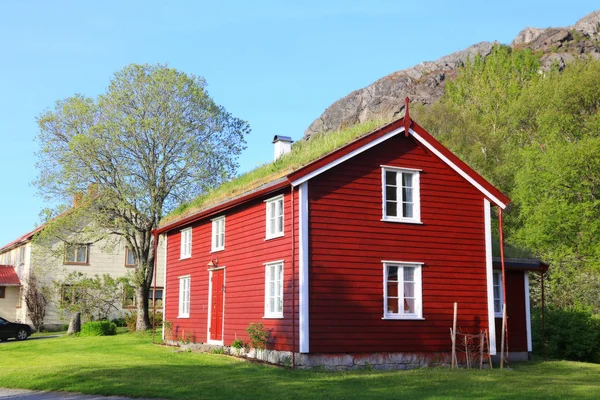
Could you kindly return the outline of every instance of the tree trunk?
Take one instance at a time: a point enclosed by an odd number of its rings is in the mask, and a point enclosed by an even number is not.
[[[149,290],[145,283],[136,288],[137,312],[136,331],[143,331],[151,328],[149,317],[148,308],[148,296]]]
[[[68,328],[67,335],[69,335],[77,333],[81,331],[81,312],[77,312],[73,314]]]

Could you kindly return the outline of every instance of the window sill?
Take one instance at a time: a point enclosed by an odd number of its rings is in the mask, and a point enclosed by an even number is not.
[[[210,253],[215,253],[220,252],[225,250],[225,248],[219,248],[217,249],[211,249]]]
[[[385,316],[381,318],[383,319],[381,320],[424,320],[426,319],[422,317],[412,316]]]
[[[125,267],[128,268],[134,268],[137,266],[135,265],[130,265],[126,264]]]
[[[399,219],[383,218],[379,221],[386,222],[400,223],[415,224],[423,224],[423,222],[419,220]]]
[[[500,319],[504,318],[503,317],[502,313],[495,313],[495,318]]]
[[[190,259],[191,257],[191,255],[187,256],[181,256],[179,260],[181,260]]]
[[[64,265],[68,265],[81,266],[88,266],[91,264],[87,263],[82,263],[68,262],[64,262]]]
[[[282,319],[285,317],[282,315],[266,315],[261,318],[265,319]]]
[[[181,319],[188,319],[191,317],[188,315],[180,315],[176,318]]]
[[[284,237],[284,233],[281,233],[281,234],[270,236],[265,237],[264,241],[265,240],[266,241],[279,238]]]

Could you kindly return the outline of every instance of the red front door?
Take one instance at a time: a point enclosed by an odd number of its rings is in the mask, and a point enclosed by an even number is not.
[[[220,269],[212,271],[211,276],[211,286],[212,290],[211,297],[211,316],[209,332],[210,334],[209,339],[212,341],[223,341],[222,331],[223,325],[223,301],[225,289],[224,280],[224,269]]]

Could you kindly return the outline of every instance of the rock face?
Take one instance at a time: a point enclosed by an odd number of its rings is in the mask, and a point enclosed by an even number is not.
[[[398,118],[404,112],[404,97],[409,96],[411,101],[428,105],[436,101],[444,94],[446,82],[454,78],[458,70],[467,60],[479,55],[485,57],[490,54],[496,43],[482,42],[434,61],[422,63],[407,69],[395,72],[380,79],[368,86],[353,92],[329,106],[321,116],[311,123],[305,132],[305,138],[317,133],[332,131],[366,121],[376,119],[388,120]],[[596,11],[583,18],[574,25],[566,28],[526,28],[517,35],[511,44],[512,48],[527,48],[544,53],[541,59],[541,70],[548,70],[555,64],[561,69],[574,59],[584,56],[600,59],[600,11]]]

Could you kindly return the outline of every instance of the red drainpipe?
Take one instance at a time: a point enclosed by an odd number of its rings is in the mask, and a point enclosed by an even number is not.
[[[292,266],[292,368],[295,368],[296,337],[295,310],[295,214],[294,189],[293,185],[290,185],[291,200],[291,204],[292,212],[291,210],[292,228],[291,237],[292,243],[291,250],[292,258],[291,262]]]
[[[503,301],[503,305],[505,309],[506,307],[507,298],[506,293],[506,279],[505,268],[504,247],[503,224],[503,216],[502,209],[498,206],[499,226],[500,246],[500,250],[502,273],[502,281]],[[506,344],[505,349],[507,355],[508,353],[508,317],[507,315],[505,329]],[[505,356],[502,353],[501,357]],[[508,356],[507,358],[507,364],[508,362]]]

